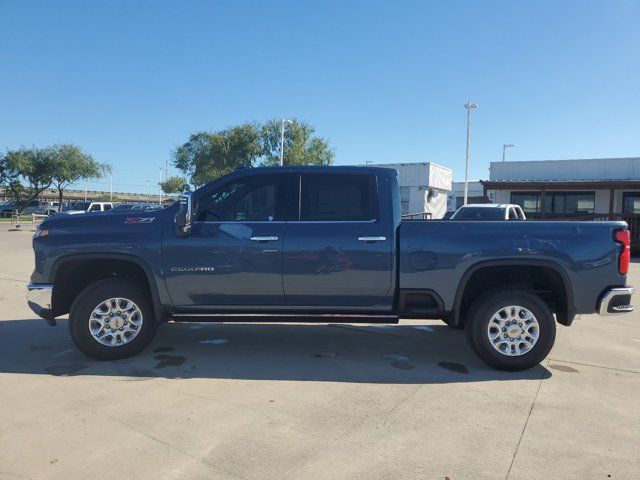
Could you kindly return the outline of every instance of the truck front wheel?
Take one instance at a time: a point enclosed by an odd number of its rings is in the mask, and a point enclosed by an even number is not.
[[[85,288],[74,301],[69,316],[69,326],[72,339],[80,351],[97,360],[109,360],[120,359],[132,356],[143,350],[153,340],[157,327],[148,292],[138,284],[128,279],[110,278],[98,281]]]
[[[511,371],[526,370],[540,363],[549,353],[555,340],[556,328],[553,314],[545,302],[537,296],[526,291],[513,290],[495,293],[475,302],[470,308],[465,327],[468,342],[484,362],[497,369]]]

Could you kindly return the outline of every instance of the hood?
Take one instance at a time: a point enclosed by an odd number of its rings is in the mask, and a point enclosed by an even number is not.
[[[167,209],[154,211],[144,212],[133,212],[129,211],[117,212],[106,211],[102,212],[91,212],[75,211],[60,212],[52,215],[41,223],[41,228],[52,230],[98,229],[114,227],[126,223],[130,224],[135,223],[153,223],[166,215]]]

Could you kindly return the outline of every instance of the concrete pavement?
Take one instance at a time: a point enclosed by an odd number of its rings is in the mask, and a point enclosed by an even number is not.
[[[488,369],[467,347],[462,331],[451,330],[438,321],[403,321],[399,326],[286,324],[164,324],[151,346],[136,358],[108,363],[92,361],[73,348],[64,319],[54,328],[35,318],[25,305],[24,289],[33,264],[29,232],[0,231],[0,479],[24,478],[295,479],[625,479],[640,478],[640,316],[636,313],[619,318],[584,316],[569,328],[559,327],[556,347],[544,364],[527,372],[509,373]],[[633,264],[629,283],[638,285],[640,264]]]

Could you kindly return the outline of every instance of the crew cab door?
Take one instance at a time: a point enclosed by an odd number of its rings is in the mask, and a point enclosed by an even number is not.
[[[287,223],[284,247],[284,288],[287,305],[307,309],[344,310],[346,306],[356,311],[360,306],[369,310],[376,307],[382,310],[391,309],[392,299],[393,244],[394,234],[391,218],[391,197],[385,176],[372,173],[345,173],[336,171],[324,173],[305,172],[299,176],[298,191],[299,199],[298,218]]]
[[[251,174],[234,177],[227,182],[202,193],[194,199],[195,213],[190,237],[179,238],[172,232],[165,233],[163,260],[166,283],[170,295],[177,309],[181,307],[198,307],[205,311],[276,305],[285,305],[282,283],[282,252],[287,194],[286,187],[286,174]]]

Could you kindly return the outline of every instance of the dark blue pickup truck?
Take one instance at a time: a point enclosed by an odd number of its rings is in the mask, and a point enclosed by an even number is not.
[[[240,321],[397,322],[399,318],[440,318],[453,328],[465,328],[470,345],[485,362],[498,369],[515,370],[530,368],[543,360],[553,346],[557,323],[569,326],[577,313],[618,314],[631,311],[632,287],[625,285],[629,259],[629,233],[625,222],[509,222],[403,221],[395,170],[363,167],[283,167],[238,170],[182,197],[179,203],[160,211],[87,214],[55,217],[42,223],[34,237],[35,267],[28,290],[30,307],[53,325],[56,317],[69,313],[70,334],[79,349],[93,358],[109,360],[138,354],[151,341],[159,324],[168,321]]]

